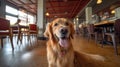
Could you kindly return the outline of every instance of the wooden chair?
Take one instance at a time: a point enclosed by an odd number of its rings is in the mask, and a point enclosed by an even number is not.
[[[120,38],[120,19],[118,19],[115,21],[114,28],[114,32],[106,32],[105,35],[110,36],[112,39],[113,44],[116,56],[117,55],[118,55],[117,43],[116,42],[116,37]]]
[[[12,49],[14,49],[13,43],[12,32],[10,26],[10,22],[8,20],[1,18],[0,19],[0,33],[1,45],[3,48],[3,38],[9,36],[11,43]]]
[[[16,23],[12,26],[12,29],[13,35],[17,35],[17,45],[19,40],[20,41],[21,41],[22,44],[22,38],[21,34],[22,36],[21,31],[20,24],[19,24],[21,21],[19,18]]]
[[[17,45],[20,40],[21,45],[22,43],[23,37],[27,35],[28,37],[28,34],[29,30],[28,32],[29,27],[28,26],[18,25],[20,24],[11,26],[13,34],[13,35],[17,35]]]
[[[22,37],[21,30],[19,26],[20,25],[14,25],[16,26],[12,26],[12,31],[14,36],[15,35],[17,38],[17,45],[19,41],[22,43]]]
[[[100,33],[101,34],[102,34],[100,29],[95,28],[97,29],[95,29],[94,24],[89,24],[87,28],[88,32],[88,42],[92,37],[92,36],[96,37],[94,38],[96,43],[97,44],[99,40],[98,38]]]
[[[87,28],[88,30],[88,42],[90,38],[91,40],[93,34],[95,37],[95,41],[97,44],[97,32],[94,31],[94,24],[89,24]]]

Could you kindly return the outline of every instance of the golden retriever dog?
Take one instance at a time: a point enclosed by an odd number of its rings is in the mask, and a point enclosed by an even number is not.
[[[73,23],[69,20],[64,18],[60,18],[56,19],[47,25],[46,29],[44,33],[45,37],[48,37],[49,38],[47,42],[47,54],[48,66],[51,67],[87,67],[85,66],[91,67],[95,67],[95,66],[91,64],[94,63],[95,65],[96,61],[92,59],[94,58],[93,57],[97,58],[101,58],[101,57],[89,55],[84,53],[79,53],[75,51],[74,51],[72,43],[73,36],[75,31],[74,32],[74,27]],[[89,61],[91,62],[88,62]]]

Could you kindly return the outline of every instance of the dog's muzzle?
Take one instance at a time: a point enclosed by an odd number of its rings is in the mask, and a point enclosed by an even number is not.
[[[60,34],[59,43],[61,47],[67,48],[69,45],[69,41],[68,43],[69,36],[68,29],[64,27],[59,30]]]
[[[63,39],[67,38],[68,30],[65,28],[61,28],[60,30],[61,38]]]

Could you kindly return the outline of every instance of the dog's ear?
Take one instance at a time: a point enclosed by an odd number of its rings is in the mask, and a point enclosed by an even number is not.
[[[52,30],[51,23],[48,23],[46,27],[46,29],[44,33],[44,36],[50,39],[51,37],[52,39]]]
[[[74,25],[71,21],[70,24],[70,29],[71,31],[70,36],[73,40],[73,36],[75,32]]]

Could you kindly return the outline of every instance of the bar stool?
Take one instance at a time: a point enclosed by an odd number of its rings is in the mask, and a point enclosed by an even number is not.
[[[115,20],[114,28],[114,32],[106,32],[105,34],[106,36],[110,36],[112,39],[113,45],[115,52],[116,55],[118,55],[118,51],[117,47],[116,38],[117,36],[120,40],[120,19],[116,19],[118,20]]]
[[[95,41],[96,45],[97,44],[99,40],[98,38],[100,33],[101,34],[103,33],[101,32],[102,30],[98,28],[96,28],[95,29],[94,24],[90,24],[87,26],[88,34],[88,41],[92,38],[92,34],[95,38],[94,37]],[[103,38],[102,37],[102,39],[103,39]]]

